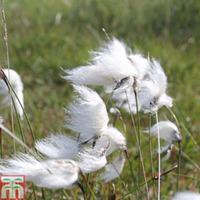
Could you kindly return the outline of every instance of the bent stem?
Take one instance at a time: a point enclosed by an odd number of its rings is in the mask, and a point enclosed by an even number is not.
[[[14,95],[16,98],[23,111],[25,117],[29,127],[31,134],[33,142],[35,142],[35,138],[32,127],[26,112],[17,95],[15,91],[7,78],[3,71],[1,69],[1,74],[3,77],[4,82],[6,83],[10,91],[11,89],[12,93],[13,95],[14,93]],[[13,98],[12,95],[10,96]]]
[[[161,170],[161,163],[160,148],[161,150],[160,143],[160,133],[159,126],[156,127],[158,127],[157,130],[157,135],[158,149],[158,189],[157,194],[158,192],[157,197],[157,199],[160,200],[160,196],[161,184],[161,176],[160,178]],[[156,121],[157,125],[159,121],[158,118],[158,114],[156,110]]]

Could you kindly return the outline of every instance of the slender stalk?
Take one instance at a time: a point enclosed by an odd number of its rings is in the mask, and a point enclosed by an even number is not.
[[[193,166],[199,171],[200,171],[200,167],[198,163],[196,163],[193,159],[189,158],[191,157],[189,156],[184,152],[183,153],[183,149],[181,155],[181,156],[188,160],[189,161],[190,161]],[[175,146],[176,150],[177,150],[177,149]]]
[[[22,141],[14,134],[8,129],[1,124],[0,123],[0,128],[6,133],[10,136],[22,146],[30,153],[35,156],[35,153]]]
[[[82,185],[79,181],[77,184],[81,191],[83,195],[83,199],[86,200],[87,198],[86,194]]]
[[[127,160],[128,160],[130,172],[131,172],[131,175],[133,179],[133,183],[135,183],[137,179],[136,178],[133,171],[132,162],[130,159],[129,154],[128,156],[128,152],[126,149],[124,152]],[[113,122],[113,126],[115,126],[116,120],[117,122],[116,118],[120,117],[119,118],[123,126],[123,130],[126,137],[127,133],[127,130],[125,122],[121,114],[122,113],[116,113],[114,122],[115,122],[114,124]],[[135,185],[137,188],[136,193],[137,192],[139,191],[139,188],[137,186],[138,186],[137,184]],[[125,185],[123,181],[120,176],[119,176],[122,181],[124,188],[125,186]],[[136,194],[138,195],[138,193]]]
[[[138,198],[139,196],[138,197],[139,194],[138,193],[140,189],[138,185],[139,184],[135,184],[136,180],[137,180],[135,176],[133,171],[132,162],[129,157],[128,152],[126,152],[125,155],[126,155],[126,159],[128,160],[129,167],[133,181],[133,182],[135,185],[136,190],[135,191]]]
[[[160,195],[161,185],[161,176],[160,178],[161,170],[161,162],[160,149],[161,151],[160,142],[160,132],[159,127],[158,125],[157,133],[158,150],[158,188],[157,195],[157,199],[160,200],[161,194]],[[159,120],[158,122],[158,114],[156,110],[156,123],[158,124]]]
[[[126,90],[125,91],[125,92],[127,100],[128,103],[131,116],[132,123],[135,129],[137,145],[139,150],[139,156],[142,167],[142,170],[145,183],[145,187],[146,191],[147,199],[149,199],[149,195],[148,184],[147,182],[145,169],[144,164],[142,153],[139,140],[138,136],[139,133],[137,134],[137,132],[135,126],[135,121],[133,115],[131,111],[131,107],[130,104]],[[136,102],[137,110],[138,111],[139,111],[138,109],[138,105]],[[139,131],[140,133],[140,127],[138,127],[138,133]],[[139,121],[139,118],[138,119]]]
[[[176,116],[176,115],[171,108],[167,107],[167,109],[175,120],[177,125],[180,126],[179,121]]]
[[[81,172],[80,173],[83,178],[83,179],[85,182],[87,186],[87,187],[89,190],[92,196],[92,198],[93,200],[96,199],[95,195],[89,184],[87,179],[85,175]]]
[[[42,195],[42,199],[45,200],[46,199],[45,190],[44,188],[41,189]]]
[[[154,173],[155,173],[153,160],[152,151],[152,144],[150,131],[151,125],[151,112],[149,115],[149,135],[148,133],[149,137],[149,148],[150,158],[151,172],[153,178]],[[153,193],[155,199],[155,182],[153,179]]]
[[[15,111],[18,124],[21,136],[23,143],[26,143],[24,134],[22,128],[19,118],[19,117],[17,113],[16,105],[15,105],[13,97],[11,96],[13,106]]]
[[[12,90],[12,92],[15,96],[22,109],[27,122],[30,130],[33,142],[35,142],[35,138],[32,127],[26,112],[19,99],[15,91],[7,78],[3,71],[1,69],[1,74],[3,77],[4,82],[5,82],[10,90]]]
[[[2,133],[2,129],[0,127],[0,151],[1,149],[0,155],[2,159],[3,157],[3,142]]]
[[[181,165],[181,161],[182,147],[181,142],[177,143],[179,144],[179,148],[178,161],[177,175],[177,191],[179,191],[179,183],[180,177]]]
[[[140,119],[138,105],[138,99],[136,90],[134,88],[134,93],[136,104],[136,110],[137,114],[136,112],[137,118],[137,129],[138,141],[138,145],[140,149],[141,147],[141,139],[140,124]],[[138,168],[138,174],[139,174],[138,178],[138,182],[140,185],[140,181],[141,167],[141,156],[139,152]]]
[[[32,184],[33,191],[34,199],[35,200],[37,200],[36,188],[34,184]]]
[[[8,37],[7,25],[6,20],[6,16],[4,6],[4,0],[1,0],[1,4],[2,20],[4,28],[4,38],[6,53],[6,58],[7,68],[10,69],[10,63],[9,52]],[[11,104],[10,109],[10,111],[11,115],[10,114],[11,128],[12,132],[14,132],[14,124],[13,109]],[[15,140],[13,140],[13,147],[15,153]],[[8,73],[8,77],[10,80],[10,73]],[[12,95],[11,91],[9,89],[10,95]]]
[[[168,174],[172,172],[176,169],[177,169],[178,166],[176,164],[175,166],[168,170],[160,174],[160,177],[166,176]],[[158,180],[158,176],[154,176],[147,180],[148,184],[149,183],[155,180],[155,181]],[[130,196],[132,196],[134,191],[132,192],[130,192],[123,196],[121,199],[125,199]],[[146,183],[147,182],[142,182],[144,183],[140,184],[140,187],[143,187]]]

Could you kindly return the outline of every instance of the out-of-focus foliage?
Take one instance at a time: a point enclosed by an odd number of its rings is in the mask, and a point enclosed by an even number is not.
[[[192,134],[196,142],[200,143],[198,134],[200,125],[200,111],[199,107],[200,97],[200,86],[199,82],[200,70],[199,46],[200,42],[200,0],[194,0],[82,0],[19,0],[15,1],[11,0],[5,0],[5,8],[7,20],[10,63],[21,75],[25,86],[25,107],[34,129],[38,133],[37,137],[43,136],[53,130],[59,130],[63,128],[64,114],[63,108],[69,102],[71,94],[71,87],[59,77],[62,73],[61,68],[70,68],[79,65],[85,65],[90,57],[88,52],[99,47],[107,38],[101,28],[105,28],[110,37],[114,36],[125,41],[131,48],[136,49],[145,54],[159,59],[168,76],[169,82],[169,94],[174,97],[175,101],[174,109],[183,123]],[[199,164],[198,151],[191,138],[186,130],[181,130],[183,135],[183,149],[195,162]],[[3,38],[3,24],[1,19],[0,28],[0,64],[6,66],[6,57],[5,44]],[[186,178],[182,178],[181,183],[182,189],[186,189],[191,188],[198,183]],[[192,170],[191,163],[183,160],[185,167],[181,173],[194,172],[194,177],[197,172]],[[162,190],[167,191],[166,198],[171,190],[171,183],[173,178],[169,178],[166,182],[166,187]],[[127,123],[131,120],[127,117]],[[161,117],[165,119],[166,115]]]

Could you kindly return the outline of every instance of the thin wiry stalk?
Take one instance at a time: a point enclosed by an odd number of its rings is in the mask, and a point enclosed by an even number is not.
[[[130,104],[126,90],[125,92],[126,96],[129,107],[130,112],[131,116],[132,123],[135,129],[137,145],[139,150],[139,155],[142,167],[142,169],[144,180],[146,184],[145,184],[147,199],[149,199],[149,195],[148,184],[147,182],[145,169],[144,164],[142,153],[141,148],[139,142],[139,140],[137,132],[135,126],[133,114],[132,115]],[[136,102],[137,110],[138,112],[138,105]],[[140,131],[140,126],[138,129],[139,133]]]
[[[22,139],[24,144],[25,144],[25,139],[19,118],[16,108],[13,98],[12,94],[13,95],[14,94],[17,99],[17,100],[19,103],[23,111],[27,122],[30,130],[33,142],[35,143],[35,137],[29,120],[23,106],[22,106],[21,102],[18,97],[12,86],[2,70],[1,69],[1,74],[2,72],[4,76],[3,78],[4,82],[5,82],[9,89],[12,100],[12,103],[14,107],[16,114],[19,127]],[[34,198],[37,199],[35,187],[33,184],[33,190]],[[14,140],[13,139],[14,143],[13,141],[14,147],[14,154],[16,150],[15,143],[15,138],[13,138]],[[42,196],[43,200],[45,200],[45,196],[43,195]],[[34,156],[36,154],[31,150],[31,153],[32,151]],[[44,193],[43,188],[42,190],[42,194],[45,194]],[[11,111],[11,115],[13,118],[13,114]],[[36,152],[38,151],[35,148]],[[28,147],[29,151],[30,153],[30,150]],[[13,130],[15,129],[11,129]],[[13,132],[15,131],[11,131]],[[12,108],[12,105],[11,106]]]
[[[177,191],[179,191],[179,185],[180,177],[181,165],[181,161],[182,147],[181,142],[177,143],[179,144],[179,150],[178,157],[178,161],[177,176]]]
[[[86,194],[82,185],[79,181],[77,184],[81,191],[83,195],[83,199],[86,200],[87,198]]]
[[[1,149],[0,155],[2,159],[3,156],[3,140],[2,133],[2,129],[0,127],[0,151]]]
[[[195,180],[196,181],[200,181],[200,179],[197,178],[192,176],[188,176],[184,174],[180,174],[180,177],[182,177]],[[176,175],[176,173],[171,173],[174,175]]]
[[[160,195],[161,185],[161,176],[160,178],[161,170],[161,163],[160,148],[161,150],[160,143],[160,134],[159,127],[158,125],[157,133],[158,150],[158,188],[157,195],[157,199],[160,200],[161,194]],[[159,120],[158,119],[158,115],[157,111],[155,115],[156,117],[156,123],[158,124]]]
[[[17,113],[16,105],[15,104],[12,95],[11,97],[13,106],[15,111],[18,124],[21,136],[23,143],[27,144],[26,143],[25,138],[22,128],[19,117]]]
[[[139,199],[139,194],[138,193],[140,189],[138,185],[139,184],[135,184],[136,180],[136,178],[133,171],[132,162],[130,158],[129,157],[128,152],[124,155],[126,155],[126,159],[128,160],[129,167],[133,181],[133,182],[135,185],[136,191],[135,189],[136,195]]]
[[[7,25],[6,20],[6,16],[4,6],[4,0],[1,0],[1,5],[2,11],[1,9],[2,15],[2,20],[4,28],[4,37],[6,52],[6,60],[8,69],[10,69],[10,63],[9,52],[8,37]],[[14,124],[13,109],[11,104],[10,109],[11,116],[10,114],[11,128],[12,132],[14,132]],[[15,153],[15,140],[13,140],[13,147]],[[8,77],[10,80],[10,73],[8,73]],[[12,93],[9,89],[10,95],[12,95]]]
[[[131,175],[133,179],[133,183],[137,182],[136,181],[136,178],[133,171],[132,162],[130,159],[127,151],[124,151],[127,161],[128,160],[130,172],[131,172]],[[123,130],[126,137],[127,135],[127,129],[126,124],[121,114],[120,114],[119,118],[123,126]],[[139,190],[137,183],[135,186],[137,187],[137,188],[136,192],[140,191]],[[136,195],[138,196],[138,192]],[[121,180],[121,177],[120,178]]]
[[[179,148],[178,152],[179,150],[178,157],[178,161],[177,176],[177,185],[176,188],[177,186],[177,191],[179,191],[179,185],[180,175],[181,165],[181,161],[182,147],[181,142],[177,143],[179,144]],[[176,115],[173,111],[173,110],[167,107],[168,109],[168,110],[175,120],[178,126],[180,127],[180,125],[179,121],[176,116]]]
[[[17,100],[19,103],[22,109],[27,122],[30,130],[33,142],[35,142],[35,138],[33,130],[30,122],[26,112],[19,99],[17,95],[9,81],[2,70],[1,69],[1,73],[2,73],[4,77],[3,76],[4,81],[7,85],[10,90],[12,90],[12,92],[15,96],[17,99]]]
[[[86,177],[81,171],[80,173],[83,178],[84,182],[85,182],[87,187],[89,190],[93,200],[97,198],[96,197],[93,191],[90,186]]]
[[[147,195],[147,199],[149,199],[149,195],[148,182],[147,184],[146,180],[147,182],[146,175],[143,159],[143,156],[141,146],[141,137],[140,122],[139,108],[138,99],[138,95],[136,90],[134,87],[134,91],[136,103],[137,117],[137,125],[138,129],[137,127],[138,131],[137,129],[138,133],[138,141],[140,154],[140,158],[142,166],[143,173],[144,179],[144,180],[146,183],[146,189]],[[140,163],[139,165],[139,173],[140,171]]]
[[[152,177],[153,177],[155,172],[154,167],[153,159],[152,152],[152,144],[150,131],[151,125],[151,112],[149,115],[149,148],[150,158],[151,172]],[[155,199],[155,182],[153,179],[153,193]]]
[[[116,167],[112,162],[111,164],[113,168],[114,168],[118,175],[118,177],[120,180],[124,189],[126,189],[126,185],[123,179],[122,178],[120,173]],[[125,152],[125,156],[129,157],[127,155],[127,152]]]
[[[167,107],[167,109],[175,120],[177,125],[180,126],[179,121],[176,116],[176,115],[171,108]]]
[[[182,127],[190,137],[192,141],[198,148],[199,150],[200,148],[199,144],[197,144],[197,143],[190,131],[188,130],[183,122],[179,121],[177,117],[176,116],[175,112],[170,108],[168,108],[169,112],[171,113],[174,118],[176,122],[179,126],[180,127]]]
[[[188,156],[184,151],[183,153],[183,149],[182,152],[181,156],[188,160],[189,161],[190,161],[193,166],[200,171],[200,167],[199,164],[197,164],[194,160],[189,157],[191,156]],[[176,146],[175,148],[177,150],[178,150]]]
[[[33,190],[34,200],[37,200],[36,188],[34,184],[32,184]]]
[[[136,104],[136,110],[137,114],[136,112],[137,118],[137,133],[135,134],[138,134],[138,145],[140,149],[141,147],[141,139],[140,124],[140,119],[138,107],[138,99],[136,90],[134,88],[134,92]],[[138,168],[138,183],[140,184],[141,166],[141,157],[139,156],[141,156],[139,153]]]
[[[44,188],[41,189],[42,195],[42,199],[45,200],[46,199],[45,190]]]
[[[10,136],[22,146],[30,153],[35,156],[37,156],[26,144],[22,141],[14,134],[8,129],[1,124],[0,127],[0,128]]]
[[[166,176],[168,174],[172,172],[176,169],[177,169],[178,166],[176,164],[175,166],[168,170],[167,170],[164,172],[160,174],[160,177]],[[149,183],[153,181],[158,180],[158,176],[154,176],[149,179],[146,181]],[[128,197],[134,195],[132,193],[134,192],[130,192],[128,193],[125,195],[124,195],[122,199],[126,199]],[[144,181],[141,185],[140,183],[140,187],[144,186],[146,184]]]
[[[189,136],[194,144],[195,144],[198,149],[200,149],[200,146],[196,141],[192,134],[187,128],[183,122],[180,122],[180,125],[185,131]]]
[[[64,197],[66,197],[67,199],[71,199],[70,198],[66,191],[64,189],[62,190]]]

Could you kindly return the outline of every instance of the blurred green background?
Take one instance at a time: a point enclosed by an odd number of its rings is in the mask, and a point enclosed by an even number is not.
[[[98,48],[107,38],[101,28],[105,28],[109,36],[113,36],[123,40],[128,46],[135,50],[139,51],[145,55],[149,55],[159,59],[168,76],[169,84],[168,92],[174,99],[174,109],[181,121],[185,124],[187,131],[183,130],[185,150],[200,166],[198,148],[191,140],[191,136],[186,132],[189,131],[193,136],[195,141],[200,144],[199,132],[200,128],[200,46],[200,0],[125,0],[42,0],[38,1],[34,0],[5,0],[5,8],[7,20],[9,49],[11,67],[20,73],[24,82],[25,90],[25,106],[34,129],[37,133],[39,137],[44,136],[51,131],[57,131],[62,130],[64,118],[64,108],[71,99],[71,87],[59,76],[62,75],[62,68],[70,68],[87,63],[89,58],[89,51]],[[6,57],[5,44],[3,40],[4,33],[2,19],[1,26],[0,64],[6,67]],[[188,183],[183,186],[184,190],[191,186]],[[197,189],[199,182],[191,185]]]

